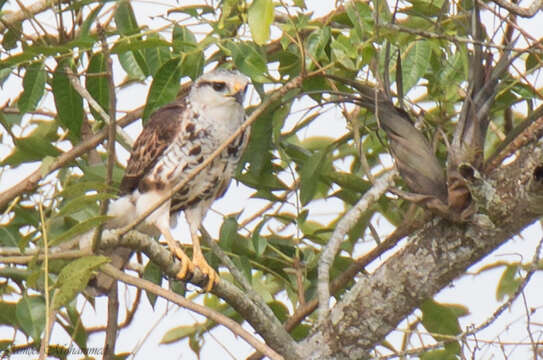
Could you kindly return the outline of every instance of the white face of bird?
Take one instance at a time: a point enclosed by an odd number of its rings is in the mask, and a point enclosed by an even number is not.
[[[206,107],[226,106],[233,105],[237,107],[242,105],[247,87],[249,83],[249,78],[236,71],[231,71],[222,69],[218,69],[203,75],[195,81],[191,89],[190,95],[191,99],[197,99],[198,103]]]

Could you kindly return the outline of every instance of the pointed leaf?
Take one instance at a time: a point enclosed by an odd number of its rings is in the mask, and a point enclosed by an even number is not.
[[[325,153],[324,151],[316,151],[307,161],[303,163],[300,176],[301,180],[300,200],[304,206],[313,199],[317,190],[317,186],[319,182],[319,170],[322,164]]]
[[[87,89],[91,95],[98,103],[106,113],[109,113],[109,85],[107,73],[106,59],[103,53],[97,53],[92,56],[89,61],[89,65],[87,69],[86,84]],[[96,119],[104,120],[94,108],[90,107],[91,112]]]
[[[136,59],[136,55],[131,51],[119,54],[119,61],[122,67],[126,72],[128,76],[129,80],[135,80],[142,81],[145,77],[145,72],[140,66]]]
[[[17,327],[16,308],[17,303],[5,302],[0,302],[0,324],[15,327]]]
[[[107,263],[110,259],[104,256],[87,256],[75,260],[66,265],[59,274],[55,287],[59,289],[53,299],[53,308],[57,309],[68,303],[80,292],[85,289],[90,279],[94,274],[94,270],[103,264]]]
[[[16,306],[15,312],[18,324],[25,334],[31,337],[34,341],[38,342],[44,329],[46,320],[46,311],[44,298],[40,296],[34,296],[24,295],[19,301]]]
[[[65,71],[66,66],[70,67],[70,60],[61,60],[58,64],[53,75],[52,86],[53,94],[59,120],[65,127],[69,129],[71,134],[77,138],[79,138],[81,131],[81,126],[83,119],[83,102],[81,97],[72,86],[68,77]]]
[[[43,62],[38,62],[30,65],[26,70],[23,80],[23,86],[24,90],[18,101],[18,108],[23,113],[34,110],[42,97],[44,92],[47,75],[45,71]]]
[[[519,268],[517,264],[512,264],[507,266],[502,275],[499,281],[498,286],[496,292],[496,299],[501,302],[506,296],[510,296],[514,294],[522,281],[518,276],[518,272]]]
[[[203,70],[205,61],[203,52],[198,48],[196,38],[192,32],[187,27],[181,26],[175,26],[172,33],[172,39],[174,52],[176,52],[182,55],[181,70],[183,76],[188,76],[193,80],[200,76]]]
[[[114,15],[116,25],[118,30],[121,35],[131,35],[136,33],[140,30],[132,7],[129,0],[122,0],[118,2],[117,8]]]
[[[144,110],[143,116],[144,122],[155,111],[162,106],[172,102],[175,98],[179,90],[181,74],[179,65],[180,59],[177,57],[168,61],[160,67],[155,76],[151,85],[147,99],[147,103]]]
[[[270,27],[274,18],[274,5],[272,0],[253,0],[253,1],[248,10],[248,24],[253,38],[258,45],[262,45],[268,41],[270,37]]]
[[[150,260],[145,267],[143,274],[143,278],[154,283],[155,284],[160,286],[162,278],[162,273],[159,267]],[[152,293],[147,291],[146,293],[150,303],[154,307],[156,302],[157,296]]]
[[[454,311],[446,305],[440,304],[430,299],[422,304],[420,308],[423,314],[422,323],[428,332],[433,333],[436,340],[440,340],[439,336],[435,336],[437,334],[451,335],[453,336],[459,334],[461,331],[456,311]]]
[[[50,241],[51,246],[57,245],[62,242],[73,238],[78,235],[82,234],[95,228],[99,225],[104,223],[111,217],[105,216],[96,216],[83,221],[78,223],[59,235],[53,237]]]
[[[402,56],[402,70],[403,90],[403,94],[407,94],[410,89],[417,84],[419,80],[426,72],[429,66],[430,62],[429,60],[431,55],[431,43],[426,40],[420,40],[409,43],[407,51]]]
[[[195,327],[198,327],[198,325],[188,325],[184,326],[181,326],[173,328],[167,331],[161,339],[160,344],[170,344],[184,339],[189,336],[193,335],[195,331]]]
[[[233,242],[237,239],[238,224],[236,218],[233,216],[228,216],[224,221],[220,228],[219,241],[219,246],[226,251],[231,251]]]
[[[267,64],[266,57],[262,50],[252,43],[248,42],[239,42],[241,43],[228,42],[227,46],[231,52],[234,63],[239,70],[250,77],[255,82],[263,83],[268,81],[265,75],[267,74]]]

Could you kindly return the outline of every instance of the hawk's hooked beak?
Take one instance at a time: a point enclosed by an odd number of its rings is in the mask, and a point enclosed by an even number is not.
[[[233,87],[230,96],[234,97],[238,103],[242,104],[243,103],[243,99],[247,88],[247,83],[243,82],[236,82]]]

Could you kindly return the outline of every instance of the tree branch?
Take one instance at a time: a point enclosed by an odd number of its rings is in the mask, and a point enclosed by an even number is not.
[[[534,0],[530,6],[526,8],[521,7],[512,2],[505,0],[493,0],[493,2],[506,9],[510,12],[519,16],[527,18],[532,17],[543,7],[543,0]]]
[[[93,149],[105,139],[108,135],[108,129],[106,127],[98,133],[74,147],[70,150],[65,152],[58,156],[54,162],[45,171],[40,167],[21,181],[15,185],[0,194],[0,210],[5,208],[12,199],[26,192],[32,191],[38,184],[40,180],[52,172],[65,166],[78,157]],[[143,112],[143,106],[127,114],[116,123],[120,126],[125,126],[140,118]]]
[[[483,257],[539,218],[543,212],[541,201],[543,197],[543,143],[539,142],[523,149],[515,161],[496,172],[486,182],[494,185],[495,206],[487,207],[488,215],[476,214],[471,223],[462,225],[454,224],[442,219],[432,220],[422,229],[411,236],[406,247],[385,262],[372,274],[361,278],[349,292],[331,310],[330,321],[321,327],[301,344],[301,355],[307,359],[339,358],[356,359],[370,357],[370,352],[404,318],[419,306],[422,301],[432,296]]]
[[[247,297],[245,292],[224,279],[219,279],[218,283],[214,286],[211,292],[224,300],[238,312],[242,317],[248,321],[259,335],[273,348],[287,359],[298,359],[296,344],[280,324],[270,321],[264,312]],[[101,244],[102,249],[113,248],[121,246],[141,251],[157,264],[163,273],[174,280],[181,267],[181,263],[177,258],[173,257],[170,251],[148,236],[133,230],[121,237],[118,231],[105,230],[102,235]],[[189,282],[201,287],[205,286],[208,278],[196,268]]]
[[[25,11],[20,11],[8,13],[4,14],[0,19],[0,32],[2,32],[7,28],[17,23],[30,18],[57,5],[59,2],[48,0],[42,0],[34,3],[30,5],[25,7]],[[68,0],[64,0],[60,3],[68,3]]]
[[[185,308],[200,314],[214,321],[223,325],[232,331],[236,335],[241,337],[256,349],[270,358],[274,360],[281,360],[285,359],[268,346],[257,340],[254,336],[244,329],[235,321],[207,307],[194,303],[175,293],[167,290],[146,280],[131,276],[123,272],[108,264],[104,264],[100,270],[106,274],[126,283],[143,289]]]
[[[356,224],[358,220],[370,206],[380,198],[393,183],[394,178],[398,172],[394,169],[383,175],[374,182],[374,184],[362,197],[339,221],[330,239],[321,254],[318,267],[318,288],[319,310],[319,323],[324,322],[328,314],[330,294],[329,282],[330,278],[330,268],[340,247],[343,242],[348,231]]]

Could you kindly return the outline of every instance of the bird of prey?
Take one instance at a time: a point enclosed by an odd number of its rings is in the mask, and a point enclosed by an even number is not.
[[[151,115],[134,145],[120,187],[120,198],[111,204],[108,213],[112,218],[108,228],[124,226],[143,213],[165,196],[178,184],[186,179],[187,175],[239,129],[245,118],[245,112],[242,104],[249,81],[247,77],[236,71],[218,69],[203,75],[194,82],[187,96],[161,108]],[[192,179],[171,198],[149,216],[140,229],[154,235],[160,233],[164,236],[171,251],[182,263],[182,268],[176,277],[183,279],[197,267],[208,277],[207,292],[218,280],[218,276],[203,256],[198,235],[198,230],[203,218],[214,200],[222,196],[228,187],[241,156],[248,142],[248,129],[242,133],[207,167]],[[170,230],[170,215],[175,216],[180,210],[184,212],[189,225],[193,248],[193,257],[191,261],[174,238]]]

